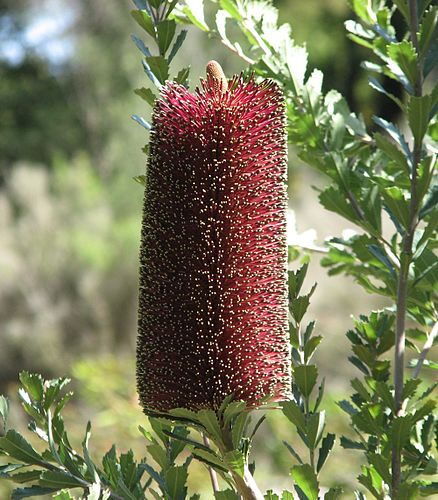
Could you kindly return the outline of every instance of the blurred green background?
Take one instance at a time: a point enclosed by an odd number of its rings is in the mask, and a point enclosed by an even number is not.
[[[130,114],[148,115],[145,105],[132,91],[148,83],[141,67],[141,56],[128,36],[137,29],[129,14],[130,0],[0,0],[0,392],[10,394],[14,403],[10,425],[23,428],[25,424],[14,395],[19,370],[39,371],[46,376],[74,376],[77,395],[65,416],[78,443],[88,418],[95,424],[92,448],[98,457],[115,441],[123,451],[132,446],[140,457],[145,448],[136,427],[145,420],[137,404],[134,379],[137,291],[137,269],[142,189],[131,177],[144,173],[146,159],[140,149],[147,141],[146,131],[130,120]],[[282,22],[290,22],[297,42],[308,45],[311,67],[319,67],[325,73],[325,90],[334,88],[344,93],[353,109],[362,113],[369,124],[371,115],[393,116],[394,108],[368,89],[367,80],[359,65],[366,54],[346,38],[343,22],[352,16],[346,0],[276,1]],[[308,320],[317,318],[317,329],[325,337],[318,358],[321,374],[326,376],[328,427],[331,432],[348,433],[347,421],[334,405],[349,390],[348,379],[354,372],[347,359],[349,347],[344,334],[351,324],[351,314],[365,313],[383,304],[362,292],[353,282],[341,277],[327,278],[316,254],[312,260],[308,288],[318,280]],[[324,184],[325,180],[298,161],[291,149],[290,172],[290,206],[295,210],[299,233],[314,228],[319,241],[348,229],[340,218],[321,209],[312,186]],[[259,433],[265,436],[256,443],[257,478],[262,488],[288,488],[288,470],[293,460],[281,443],[282,438],[297,442],[282,415],[272,415]],[[192,65],[191,84],[196,85],[208,59],[218,59],[228,75],[242,70],[245,66],[218,42],[191,28],[187,40],[173,66]],[[323,479],[327,485],[352,482],[358,466],[355,454],[337,449]],[[200,466],[193,466],[190,490],[203,492],[202,498],[213,498],[208,491],[208,476]],[[0,482],[0,497],[7,496],[8,486]]]

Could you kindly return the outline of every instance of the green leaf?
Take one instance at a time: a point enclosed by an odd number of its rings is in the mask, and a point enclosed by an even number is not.
[[[286,490],[285,489],[282,493],[282,495],[281,500],[294,500],[295,497],[294,497],[293,493],[290,492]]]
[[[156,37],[155,27],[152,19],[150,15],[144,10],[134,10],[130,12],[132,16],[139,26],[143,28],[147,33],[155,39]]]
[[[346,199],[345,194],[338,191],[338,189],[333,186],[330,186],[320,193],[319,198],[320,203],[328,210],[336,213],[342,216],[348,220],[352,222],[357,222],[357,216],[355,212],[349,203]]]
[[[399,129],[395,124],[384,119],[374,115],[373,120],[376,124],[382,128],[400,145],[406,156],[410,159],[411,157],[411,152],[404,136]]]
[[[322,336],[316,336],[311,338],[310,338],[308,342],[305,344],[304,349],[305,362],[307,363],[311,358],[316,349],[322,340]]]
[[[152,54],[149,49],[141,39],[135,35],[131,35],[131,38],[137,47],[142,53],[145,57],[149,57],[153,55]]]
[[[187,82],[190,72],[190,66],[189,66],[180,70],[175,78],[175,81],[180,84],[185,85],[187,84]]]
[[[358,16],[360,18],[370,25],[373,21],[370,15],[368,8],[368,4],[366,1],[362,0],[352,0],[351,3],[354,11]]]
[[[245,468],[245,459],[243,453],[237,450],[234,450],[229,452],[225,453],[224,457],[224,461],[228,467],[230,469],[237,473],[239,476],[243,477]]]
[[[359,442],[357,442],[343,436],[342,436],[340,440],[340,445],[345,449],[347,449],[366,450],[365,445]]]
[[[204,450],[199,449],[195,449],[192,453],[195,458],[204,463],[220,471],[224,472],[228,472],[228,470],[225,466],[221,459],[213,452],[208,452]]]
[[[316,288],[316,283],[310,291],[309,294],[297,297],[291,300],[289,307],[294,319],[296,323],[300,323],[308,308],[310,301],[310,299]]]
[[[283,441],[283,443],[294,458],[301,464],[303,464],[303,462],[297,451],[288,443],[285,441]]]
[[[206,410],[201,410],[196,414],[200,422],[205,428],[208,433],[212,437],[214,441],[218,443],[222,441],[222,435],[218,419],[215,411],[204,409]]]
[[[434,32],[436,28],[438,19],[438,7],[432,7],[425,15],[423,19],[421,24],[419,41],[420,49],[420,54],[423,55],[427,52],[431,42],[433,38]]]
[[[391,477],[390,464],[383,456],[376,454],[372,453],[368,453],[367,456],[369,463],[373,465],[375,469],[383,480],[384,480],[387,485],[391,485]]]
[[[9,455],[17,460],[24,462],[24,463],[41,465],[44,461],[42,457],[23,436],[16,431],[12,429],[7,432],[5,437],[0,437],[0,450],[4,451]]]
[[[37,374],[31,374],[25,371],[23,371],[19,374],[19,378],[22,385],[35,401],[40,402],[42,401],[44,393],[43,385],[43,381],[41,375]]]
[[[215,500],[239,500],[239,496],[232,490],[230,489],[226,489],[228,490],[219,491],[214,493],[214,496]]]
[[[165,20],[160,22],[156,27],[157,31],[158,44],[159,50],[161,56],[165,56],[166,53],[172,41],[175,34],[176,27],[176,23],[173,19],[171,20]]]
[[[138,183],[142,185],[143,186],[145,186],[146,182],[146,176],[144,175],[141,175],[133,177],[133,180]]]
[[[71,496],[68,490],[62,490],[53,496],[53,499],[56,500],[75,500],[74,497]]]
[[[411,84],[414,86],[417,78],[417,56],[412,42],[404,40],[404,41],[397,43],[389,43],[387,50],[389,57],[395,61]]]
[[[380,133],[376,132],[374,135],[374,138],[379,149],[380,149],[397,165],[401,166],[404,171],[408,172],[408,165],[406,159],[406,157],[394,143],[390,141]]]
[[[279,499],[278,495],[273,492],[273,490],[268,490],[264,496],[264,499],[267,500],[279,500]]]
[[[169,65],[170,63],[173,59],[179,50],[183,43],[187,35],[188,31],[186,30],[182,30],[178,35],[172,48],[168,57],[168,61]]]
[[[30,498],[38,496],[49,495],[53,494],[57,491],[56,489],[37,486],[32,486],[30,487],[22,488],[14,490],[11,495],[11,500],[20,500],[24,498]]]
[[[293,401],[287,401],[282,403],[282,410],[285,416],[296,426],[298,430],[304,434],[306,432],[305,417],[297,403]]]
[[[23,468],[25,466],[22,464],[9,464],[11,463],[4,465],[0,465],[0,479],[3,478],[9,478],[10,476],[10,472]]]
[[[317,466],[317,470],[319,474],[330,453],[334,445],[335,441],[335,434],[329,433],[323,438],[321,444],[321,448],[320,446]]]
[[[235,0],[220,0],[220,6],[227,12],[231,15],[231,17],[238,21],[242,21],[242,17],[236,4]]]
[[[70,474],[54,471],[47,471],[42,473],[39,482],[40,486],[50,488],[56,489],[71,488],[83,487],[84,483],[76,478]]]
[[[134,90],[134,93],[141,97],[144,100],[152,107],[153,107],[157,98],[150,88],[147,88],[144,87]]]
[[[301,393],[305,398],[310,395],[315,385],[317,379],[318,373],[317,367],[314,365],[302,365],[294,368],[293,371],[294,379]]]
[[[30,471],[20,472],[16,473],[12,475],[10,475],[10,479],[14,481],[16,483],[26,483],[35,481],[39,479],[43,471],[41,470],[28,470]]]
[[[394,447],[397,452],[401,452],[404,446],[409,440],[410,434],[412,427],[412,419],[410,415],[405,416],[397,417],[393,420],[391,428],[391,437],[392,443]]]
[[[393,2],[396,6],[399,11],[400,11],[407,21],[410,19],[408,6],[406,0],[393,0]]]
[[[308,264],[304,264],[304,265],[300,267],[297,271],[288,271],[288,289],[290,297],[297,297],[300,292],[306,276],[308,268]]]
[[[3,422],[3,429],[5,432],[6,428],[9,411],[9,399],[2,395],[0,395],[0,416]]]
[[[417,144],[421,144],[426,133],[429,124],[432,100],[430,95],[425,95],[420,97],[410,96],[408,108],[408,112],[409,124],[415,140]]]
[[[180,500],[184,499],[187,491],[186,484],[188,473],[186,466],[176,466],[167,470],[164,474],[165,480],[169,494],[171,499]]]
[[[319,486],[317,478],[311,466],[307,464],[302,465],[297,465],[291,468],[291,475],[299,489],[305,494],[308,500],[318,500]]]
[[[387,188],[382,191],[382,195],[384,199],[385,204],[389,207],[391,211],[396,217],[398,222],[406,229],[409,224],[409,205],[407,201],[404,196],[403,190],[395,186]]]
[[[241,412],[235,420],[233,424],[231,432],[232,432],[232,437],[233,445],[237,448],[239,447],[241,439],[245,434],[246,430],[249,420],[249,414]]]
[[[337,500],[343,492],[342,488],[335,487],[337,488],[330,488],[330,489],[324,496],[324,500]]]
[[[239,495],[234,491],[229,489],[227,490],[219,491],[215,491],[214,496],[215,500],[239,500]]]
[[[186,0],[185,5],[183,9],[184,14],[186,14],[190,21],[196,26],[203,31],[207,32],[210,30],[208,26],[205,22],[204,15],[204,11],[203,0]]]
[[[147,448],[148,452],[153,459],[161,468],[165,470],[169,467],[169,463],[166,450],[159,444],[155,443],[150,445]]]
[[[161,56],[153,56],[148,58],[147,56],[146,61],[151,71],[161,84],[164,84],[167,79],[168,81],[169,75],[169,69],[167,61]]]
[[[323,433],[325,425],[325,411],[321,411],[310,415],[308,418],[306,425],[307,444],[310,449],[315,449],[319,442]]]

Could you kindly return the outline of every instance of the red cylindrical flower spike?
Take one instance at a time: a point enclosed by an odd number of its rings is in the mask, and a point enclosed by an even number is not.
[[[284,105],[281,90],[269,80],[258,84],[251,78],[236,77],[226,84],[210,69],[206,80],[194,95],[181,85],[169,83],[164,86],[154,110],[142,227],[140,271],[139,327],[137,349],[137,380],[141,403],[146,410],[166,411],[178,407],[193,409],[217,409],[228,394],[254,407],[264,396],[271,396],[271,402],[287,399],[290,393],[290,355],[287,320],[286,253],[286,147]]]

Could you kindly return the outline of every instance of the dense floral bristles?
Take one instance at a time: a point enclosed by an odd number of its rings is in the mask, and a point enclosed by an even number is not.
[[[287,399],[290,394],[290,356],[287,327],[286,252],[286,146],[283,97],[278,87],[268,80],[258,84],[253,79],[233,78],[225,92],[209,73],[200,90],[193,94],[181,85],[169,83],[164,86],[154,111],[143,218],[140,263],[139,327],[137,350],[137,380],[141,403],[146,410],[164,411],[179,407],[191,409],[217,409],[227,394],[254,407],[266,395],[272,402]]]

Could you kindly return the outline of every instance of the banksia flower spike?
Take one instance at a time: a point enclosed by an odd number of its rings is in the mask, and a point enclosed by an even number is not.
[[[179,407],[195,410],[218,408],[225,397],[232,394],[235,400],[243,400],[252,408],[268,395],[271,402],[288,399],[290,391],[290,355],[287,330],[286,249],[286,147],[284,107],[282,93],[274,83],[267,81],[257,84],[253,78],[235,77],[228,83],[218,63],[209,62],[206,80],[194,95],[177,83],[166,83],[154,109],[142,226],[140,261],[139,327],[137,349],[137,377],[140,399],[145,411],[166,411]]]

